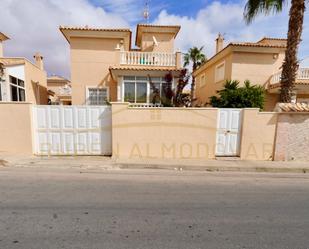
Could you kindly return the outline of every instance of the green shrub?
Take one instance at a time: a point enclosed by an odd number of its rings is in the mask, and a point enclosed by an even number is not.
[[[210,103],[213,107],[226,108],[258,108],[263,109],[265,97],[264,88],[261,86],[255,85],[251,85],[250,81],[246,80],[243,87],[239,87],[239,81],[235,80],[227,80],[224,85],[224,89],[217,91],[218,96],[210,96]]]

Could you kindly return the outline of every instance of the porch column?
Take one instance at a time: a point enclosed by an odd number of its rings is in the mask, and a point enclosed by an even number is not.
[[[177,51],[176,54],[176,69],[181,69],[182,67],[182,53],[179,51]]]
[[[123,77],[117,77],[117,102],[122,102],[122,89]]]

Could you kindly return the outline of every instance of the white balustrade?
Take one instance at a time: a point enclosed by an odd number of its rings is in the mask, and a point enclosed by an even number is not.
[[[309,68],[300,68],[298,71],[297,79],[302,80],[308,80],[309,78]]]
[[[123,51],[121,52],[120,53],[120,64],[123,65],[132,65],[151,66],[176,66],[176,55],[172,53],[147,52],[127,51]]]
[[[309,80],[309,68],[299,68],[297,75],[296,81],[297,80]],[[273,84],[280,83],[281,77],[282,72],[281,71],[273,75],[272,76],[270,80],[270,84]]]

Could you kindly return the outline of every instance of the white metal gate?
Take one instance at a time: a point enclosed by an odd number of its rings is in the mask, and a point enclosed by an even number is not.
[[[219,109],[218,115],[216,147],[216,156],[238,156],[240,147],[240,140],[242,121],[242,109]]]
[[[33,118],[35,149],[35,154],[40,155],[111,155],[112,151],[111,108],[110,106],[50,106],[38,105],[33,107]]]

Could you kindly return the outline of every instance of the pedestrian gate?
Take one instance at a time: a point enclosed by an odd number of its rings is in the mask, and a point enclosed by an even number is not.
[[[242,122],[242,109],[231,109],[225,108],[227,109],[221,108],[223,109],[219,109],[218,116],[217,130],[216,153],[217,156],[239,156],[240,146],[240,141]]]

